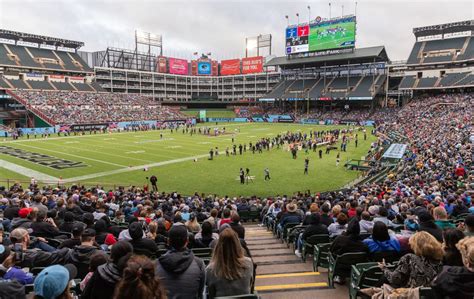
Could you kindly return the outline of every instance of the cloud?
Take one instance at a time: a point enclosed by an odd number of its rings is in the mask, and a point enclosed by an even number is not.
[[[212,52],[215,59],[242,57],[245,53],[245,38],[269,33],[273,35],[273,54],[284,55],[284,30],[286,26],[285,15],[289,15],[292,23],[297,22],[296,13],[300,13],[300,21],[306,21],[308,14],[307,6],[311,4],[311,16],[329,16],[329,2],[257,0],[227,1],[194,1],[100,0],[0,0],[0,28],[84,41],[86,45],[83,50],[90,51],[104,50],[108,46],[128,48],[134,48],[134,30],[138,29],[163,35],[164,54],[190,59],[193,52]],[[393,60],[406,59],[414,42],[413,27],[471,19],[473,14],[473,1],[432,1],[358,0],[357,13],[358,22],[356,47],[385,45],[389,56]],[[331,16],[341,15],[343,4],[345,14],[353,13],[355,9],[355,1],[343,1],[333,0],[331,7]]]

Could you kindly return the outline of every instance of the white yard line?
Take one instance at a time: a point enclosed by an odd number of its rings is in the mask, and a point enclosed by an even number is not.
[[[33,177],[37,180],[42,181],[58,181],[59,179],[55,177],[36,171],[19,165],[14,163],[13,163],[0,159],[0,168],[3,168],[28,177]]]
[[[208,153],[203,155],[200,155],[182,158],[165,161],[144,165],[137,166],[114,170],[97,173],[86,175],[70,178],[63,180],[65,183],[69,183],[74,182],[86,180],[94,178],[123,173],[139,170],[143,170],[145,168],[157,167],[160,166],[188,161],[201,158],[208,157]]]
[[[34,146],[30,145],[23,144],[22,146],[32,148],[43,151],[47,151],[60,154],[78,158],[81,159],[93,161],[104,164],[106,164],[118,167],[128,167],[125,165],[123,165],[105,161],[91,158],[77,155],[72,154],[59,151],[52,150]],[[78,161],[81,162],[83,161]]]

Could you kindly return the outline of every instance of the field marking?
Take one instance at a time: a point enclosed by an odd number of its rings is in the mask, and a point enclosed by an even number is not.
[[[102,172],[86,175],[70,178],[63,180],[65,183],[69,183],[79,181],[100,177],[117,174],[129,172],[138,170],[142,170],[145,168],[157,167],[160,166],[188,161],[201,158],[208,157],[208,154],[200,155],[182,158],[165,161],[150,164],[131,167]]]
[[[173,146],[168,146],[165,148],[171,149],[182,148],[182,146],[180,145],[175,145]]]
[[[33,177],[38,180],[43,181],[58,181],[59,179],[55,177],[27,168],[17,164],[13,163],[0,159],[0,168],[4,168],[6,169],[25,176],[28,177]]]
[[[145,151],[143,150],[140,150],[136,151],[130,151],[124,153],[126,154],[138,154],[145,153]]]
[[[125,165],[123,165],[105,161],[100,160],[82,156],[77,155],[73,154],[67,153],[62,152],[49,149],[45,149],[43,148],[30,145],[25,145],[23,144],[22,146],[28,147],[43,151],[47,151],[60,154],[74,157],[87,160],[94,161],[100,163],[106,164],[119,167],[128,167]]]

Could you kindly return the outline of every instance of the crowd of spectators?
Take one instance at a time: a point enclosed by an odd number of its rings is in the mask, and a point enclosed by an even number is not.
[[[334,256],[350,252],[396,252],[400,258],[395,268],[380,262],[385,282],[393,286],[410,288],[431,286],[441,298],[471,298],[474,294],[474,180],[472,126],[474,103],[472,96],[463,94],[432,97],[414,101],[391,115],[377,119],[376,133],[383,142],[394,132],[406,138],[407,150],[395,171],[380,183],[358,185],[350,189],[316,194],[299,193],[289,196],[248,197],[208,196],[198,194],[183,196],[177,192],[167,193],[150,192],[134,187],[111,190],[73,186],[44,187],[33,184],[23,187],[16,183],[10,189],[0,188],[0,207],[2,224],[0,228],[0,273],[4,280],[0,281],[0,298],[22,298],[18,292],[25,294],[24,286],[33,283],[35,295],[45,298],[70,298],[70,287],[79,292],[69,281],[73,277],[80,279],[79,288],[83,298],[195,298],[206,292],[211,297],[246,294],[253,292],[256,266],[245,242],[245,228],[241,223],[239,213],[259,210],[263,223],[272,223],[280,233],[289,222],[308,225],[297,237],[297,256],[305,240],[316,234],[327,234],[332,240],[330,251]],[[213,256],[207,260],[194,255],[197,248],[210,248]],[[460,217],[462,221],[455,224],[449,220]],[[335,279],[339,283],[345,282],[342,276]],[[37,274],[33,269],[46,266]]]
[[[17,90],[15,93],[21,98],[25,100],[30,107],[42,113],[57,124],[65,125],[76,124],[86,124],[105,123],[125,121],[135,121],[154,120],[159,121],[166,120],[187,119],[178,110],[163,106],[151,97],[137,94],[101,93],[62,91],[39,91]]]

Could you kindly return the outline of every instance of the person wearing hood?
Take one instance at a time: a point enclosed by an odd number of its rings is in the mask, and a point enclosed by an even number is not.
[[[442,231],[435,223],[433,218],[429,212],[427,211],[423,211],[418,214],[419,226],[418,231],[425,231],[430,234],[434,237],[441,243],[443,242],[443,235]]]
[[[96,222],[94,226],[94,230],[96,231],[96,236],[95,240],[99,245],[103,245],[104,244],[108,246],[113,245],[117,242],[115,238],[112,234],[108,232],[107,223],[104,219],[101,219]]]
[[[394,237],[389,235],[388,228],[384,223],[379,221],[380,222],[375,222],[373,229],[372,236],[362,241],[368,246],[370,253],[393,251],[400,252],[400,244],[398,240]]]
[[[157,262],[156,274],[162,282],[167,292],[168,299],[176,299],[199,298],[203,292],[205,281],[205,266],[203,261],[193,255],[192,251],[187,248],[188,240],[188,233],[185,226],[174,224],[169,231],[169,243],[170,249],[164,254],[160,256]]]
[[[133,248],[135,254],[140,254],[144,255],[148,257],[152,257],[158,251],[158,247],[156,243],[152,240],[142,236],[144,233],[141,222],[134,222],[129,225],[128,230],[130,234],[131,240],[129,241]]]
[[[336,237],[332,243],[329,250],[334,256],[341,255],[347,253],[358,252],[362,252],[369,253],[368,247],[365,243],[360,240],[360,226],[359,222],[356,217],[352,218],[347,227],[347,230],[342,234]],[[337,283],[344,283],[344,279],[342,277],[336,276],[334,280]],[[346,277],[348,277],[351,269],[342,269]]]
[[[466,237],[459,241],[456,246],[461,253],[463,264],[463,266],[458,266],[446,267],[434,280],[431,286],[434,291],[434,295],[438,298],[459,299],[470,299],[474,297],[474,237]]]
[[[37,210],[33,208],[21,208],[18,213],[18,217],[13,219],[11,223],[11,230],[18,228],[30,229],[31,225],[36,218]]]
[[[122,277],[122,273],[128,260],[132,256],[133,250],[132,245],[127,241],[120,241],[112,246],[110,257],[110,262],[99,266],[91,277],[82,294],[81,299],[94,299],[98,298],[103,299],[112,299],[114,294],[115,287]]]
[[[70,256],[69,262],[75,265],[78,271],[77,278],[83,279],[87,275],[89,267],[91,256],[94,254],[102,251],[94,245],[95,241],[95,231],[91,229],[87,229],[82,233],[81,240],[81,244],[73,249]]]

